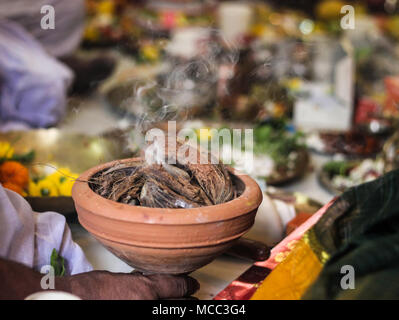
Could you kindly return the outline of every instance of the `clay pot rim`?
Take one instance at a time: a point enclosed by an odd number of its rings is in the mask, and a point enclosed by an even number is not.
[[[245,187],[242,194],[238,197],[228,202],[216,205],[185,209],[155,208],[140,206],[133,206],[126,204],[116,202],[105,198],[99,195],[92,190],[87,182],[77,181],[74,184],[72,190],[72,197],[76,206],[83,208],[95,215],[101,216],[107,219],[129,222],[149,224],[166,224],[181,225],[211,223],[233,219],[241,215],[246,214],[258,208],[262,200],[262,193],[257,183],[247,175],[243,174],[232,168],[228,168],[231,173],[241,180]],[[81,174],[78,180],[86,181],[97,172],[110,167],[118,163],[142,160],[138,157],[112,161],[91,168]]]

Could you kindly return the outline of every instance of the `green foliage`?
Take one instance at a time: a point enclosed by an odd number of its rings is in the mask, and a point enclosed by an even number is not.
[[[26,164],[30,162],[34,159],[35,155],[35,151],[33,150],[24,154],[19,155],[14,155],[10,158],[0,158],[0,163],[4,162],[5,161],[15,161],[20,162],[24,164]]]
[[[28,163],[32,161],[34,159],[35,155],[35,151],[33,150],[30,151],[30,152],[20,155],[15,155],[9,160],[17,161],[23,163]]]
[[[51,256],[50,263],[51,265],[54,269],[55,276],[64,276],[65,274],[65,263],[64,258],[60,255],[58,253],[56,249],[53,249]]]
[[[331,175],[339,175],[344,176],[348,174],[348,172],[356,165],[352,162],[344,161],[331,161],[326,163],[323,167],[323,169],[329,173]]]
[[[301,141],[303,137],[303,132],[290,133],[285,130],[285,126],[279,126],[263,125],[258,127],[254,131],[254,150],[255,154],[267,154],[275,161],[277,165],[283,165],[287,163],[290,153],[304,147]]]
[[[290,153],[305,147],[305,146],[302,142],[304,136],[302,132],[289,133],[286,129],[286,121],[282,119],[278,120],[275,119],[270,123],[257,126],[254,130],[254,143],[253,147],[254,153],[259,155],[266,154],[270,156],[278,166],[283,166],[288,164]],[[228,129],[231,133],[230,139],[232,144],[234,134],[232,129],[226,126],[222,126],[217,130]],[[245,135],[241,135],[242,143],[241,145],[243,150],[246,148],[245,143]],[[222,145],[223,141],[220,136],[219,144]],[[210,141],[208,141],[208,147],[210,147]]]

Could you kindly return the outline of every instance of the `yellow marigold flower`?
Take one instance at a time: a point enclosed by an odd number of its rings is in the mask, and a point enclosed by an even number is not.
[[[178,13],[176,16],[176,24],[178,27],[182,27],[188,24],[188,22],[186,16],[182,13]]]
[[[340,17],[340,13],[341,9],[345,4],[343,1],[337,0],[324,0],[317,5],[316,10],[316,14],[319,19],[324,19],[328,20],[333,19],[337,19]]]
[[[114,2],[110,0],[104,0],[99,3],[97,7],[97,12],[101,14],[113,14],[115,9]]]
[[[39,197],[41,196],[39,186],[34,181],[30,181],[29,183],[28,192],[29,196],[35,197]]]
[[[76,180],[77,178],[78,180],[79,175],[74,173],[71,173],[59,186],[59,192],[61,196],[71,196],[71,194],[72,188]]]
[[[293,89],[291,90],[296,90],[300,89],[302,82],[303,81],[299,78],[292,78],[288,80],[287,83],[288,88]]]
[[[252,26],[251,31],[252,34],[257,37],[260,37],[265,33],[266,27],[264,24],[256,24]]]
[[[75,181],[73,180],[68,179],[68,180],[62,183],[59,187],[59,192],[60,196],[71,196],[71,193],[73,185]]]
[[[37,185],[38,185],[40,196],[45,197],[51,197],[58,196],[59,194],[59,192],[57,186],[52,180],[48,179],[45,178],[45,179],[38,181]]]
[[[273,115],[276,117],[281,117],[283,116],[285,112],[285,108],[283,104],[279,103],[275,103],[274,106],[273,111]]]
[[[159,58],[159,51],[156,46],[152,45],[145,45],[140,49],[142,56],[148,60],[153,61],[157,61]]]
[[[59,168],[59,169],[46,177],[46,179],[48,179],[54,182],[57,186],[67,180],[71,176],[73,175],[69,168]]]
[[[7,142],[1,142],[0,140],[0,158],[4,158],[8,159],[12,157],[14,153],[14,148]]]
[[[211,139],[212,137],[212,130],[208,128],[200,128],[202,129],[197,129],[196,132],[201,142],[202,141],[206,141]]]
[[[91,41],[95,41],[99,39],[100,38],[100,34],[97,28],[93,25],[88,25],[85,29],[84,34],[84,38]]]

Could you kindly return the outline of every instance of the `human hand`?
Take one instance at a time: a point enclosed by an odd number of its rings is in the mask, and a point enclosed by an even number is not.
[[[78,296],[82,299],[93,300],[144,300],[167,299],[177,299],[190,296],[199,289],[199,283],[194,279],[188,276],[179,276],[156,274],[148,275],[144,275],[138,272],[134,272],[130,274],[124,273],[113,273],[105,271],[94,271],[60,278],[56,279],[56,289],[66,291]]]

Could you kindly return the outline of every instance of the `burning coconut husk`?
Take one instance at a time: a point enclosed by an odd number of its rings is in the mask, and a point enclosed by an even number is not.
[[[105,198],[122,203],[157,208],[193,208],[219,204],[229,201],[235,197],[235,190],[229,172],[223,164],[217,161],[206,151],[196,148],[178,140],[171,148],[168,144],[162,153],[156,152],[160,145],[153,145],[153,150],[157,155],[156,162],[153,157],[150,161],[133,161],[118,164],[104,171],[97,173],[91,180],[91,186],[94,191]],[[146,152],[147,156],[152,152]]]

